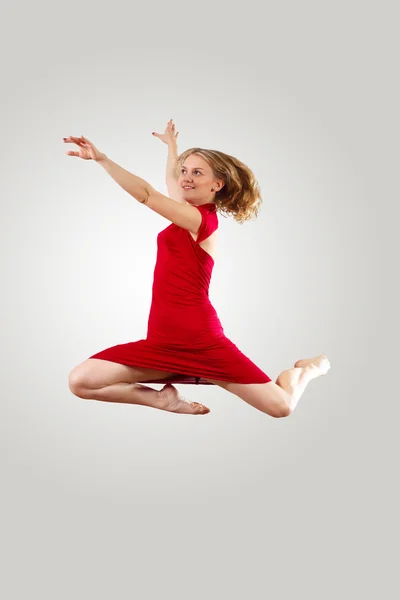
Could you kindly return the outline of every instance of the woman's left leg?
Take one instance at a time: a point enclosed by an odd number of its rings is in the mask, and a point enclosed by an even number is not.
[[[257,409],[273,417],[282,417],[289,416],[296,407],[299,400],[310,380],[326,374],[330,367],[329,361],[325,355],[320,355],[314,358],[298,360],[292,369],[285,370],[278,377],[275,383],[271,382],[259,384],[240,384],[206,378],[214,384],[219,386],[236,395]]]

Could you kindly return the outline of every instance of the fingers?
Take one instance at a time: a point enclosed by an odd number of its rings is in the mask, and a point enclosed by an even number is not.
[[[80,145],[81,145],[84,143],[82,139],[73,136],[69,136],[65,138],[64,137],[63,140],[65,143],[74,143]]]
[[[169,122],[167,127],[170,129],[176,140],[180,132],[175,133],[175,125],[171,119]]]
[[[160,134],[155,132],[152,132],[152,135],[158,137],[159,139],[161,135],[166,135],[167,133],[168,132],[172,134],[173,134],[176,138],[177,134],[175,134],[175,124],[174,124],[172,119],[170,119],[170,120],[167,124],[166,130],[165,130],[164,134]],[[87,138],[82,138],[85,139]]]
[[[75,143],[79,145],[90,145],[91,143],[83,136],[78,137],[74,136],[63,137],[63,141],[67,143]]]

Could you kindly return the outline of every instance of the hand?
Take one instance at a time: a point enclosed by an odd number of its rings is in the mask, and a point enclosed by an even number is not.
[[[172,121],[172,118],[168,123],[165,131],[164,134],[161,134],[154,132],[151,134],[160,139],[166,144],[175,143],[179,134],[179,132],[178,131],[175,135],[175,126]]]
[[[93,160],[97,162],[105,158],[106,156],[105,154],[100,152],[92,143],[83,136],[79,137],[70,136],[62,139],[66,143],[74,143],[78,145],[78,151],[70,151],[66,152],[67,155],[79,157],[85,160]]]

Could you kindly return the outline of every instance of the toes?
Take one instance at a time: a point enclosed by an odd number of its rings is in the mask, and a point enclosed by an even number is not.
[[[211,411],[210,410],[210,409],[203,405],[195,402],[193,403],[192,403],[194,411],[197,414],[205,414]]]

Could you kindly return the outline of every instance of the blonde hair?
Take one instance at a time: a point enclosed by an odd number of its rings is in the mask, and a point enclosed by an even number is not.
[[[262,201],[259,184],[250,168],[238,159],[221,151],[199,148],[189,148],[179,155],[176,164],[176,176],[180,176],[182,167],[185,160],[190,154],[196,154],[205,159],[212,169],[214,178],[217,179],[222,179],[225,183],[221,190],[216,192],[214,202],[219,212],[232,215],[237,222],[241,224],[246,221],[257,215],[261,206]]]

